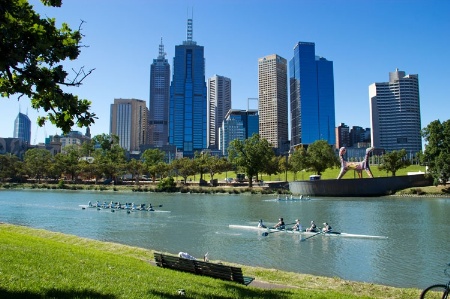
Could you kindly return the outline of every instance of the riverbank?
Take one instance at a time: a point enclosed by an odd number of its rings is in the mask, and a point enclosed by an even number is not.
[[[0,246],[2,250],[0,257],[0,298],[79,298],[177,298],[177,289],[185,289],[187,298],[348,298],[417,298],[421,291],[416,289],[407,289],[343,280],[336,277],[332,278],[285,272],[274,269],[266,269],[241,265],[245,275],[255,277],[255,283],[247,287],[235,283],[168,270],[152,266],[153,250],[134,247],[108,242],[104,242],[43,230],[1,223],[0,228]]]
[[[42,183],[38,184],[25,183],[21,184],[17,183],[0,183],[0,189],[26,189],[69,190],[83,190],[107,192],[161,192],[157,187],[157,183],[147,183],[136,185],[131,184],[127,185],[77,184]],[[212,187],[204,186],[198,186],[198,184],[194,184],[181,185],[179,184],[174,192],[187,193],[195,193],[212,194],[216,193],[223,194],[239,194],[243,193],[260,194],[291,195],[290,191],[286,189],[265,187],[255,185],[251,188],[243,184],[238,186],[230,184],[225,186]],[[439,185],[439,186],[416,187],[400,190],[390,196],[434,197],[450,197],[450,186]]]

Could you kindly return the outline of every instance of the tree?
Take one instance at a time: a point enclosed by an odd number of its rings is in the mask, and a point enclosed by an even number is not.
[[[31,107],[37,110],[42,109],[48,114],[38,118],[38,125],[43,126],[48,120],[67,134],[75,123],[79,127],[88,126],[96,121],[96,115],[89,111],[91,102],[85,99],[81,100],[77,96],[63,91],[61,87],[78,87],[87,76],[91,74],[93,70],[85,72],[83,68],[75,72],[73,78],[69,79],[68,74],[63,68],[62,63],[66,60],[76,60],[80,52],[82,35],[81,30],[81,23],[78,30],[73,30],[64,22],[60,28],[55,27],[55,18],[41,18],[27,1],[7,0],[2,0],[0,7],[0,54],[0,95],[7,98],[15,94],[28,97],[31,101]],[[60,7],[63,0],[40,0],[46,6]]]
[[[78,145],[69,145],[64,148],[63,153],[58,153],[55,157],[55,164],[61,169],[61,173],[65,173],[69,174],[72,181],[74,182],[77,178],[79,171],[80,173],[80,168],[79,161],[81,157],[80,151]]]
[[[228,154],[230,161],[242,170],[246,174],[249,179],[249,187],[252,187],[252,180],[253,176],[258,176],[259,173],[263,172],[265,165],[268,165],[274,155],[273,150],[268,141],[260,138],[259,134],[255,134],[251,137],[243,141],[236,139],[231,142],[228,149]]]
[[[144,169],[145,168],[141,160],[132,159],[127,163],[126,167],[127,171],[131,173],[132,175],[132,179],[134,179],[136,184],[139,184],[139,177],[141,176]]]
[[[172,167],[177,173],[179,175],[183,178],[185,184],[186,184],[188,176],[193,175],[197,172],[195,172],[194,162],[193,160],[186,157],[184,157],[180,159],[176,159],[172,161]]]
[[[20,175],[20,169],[21,161],[19,161],[18,157],[14,155],[0,155],[0,181],[4,181],[6,179],[13,179]]]
[[[397,171],[402,168],[406,168],[407,167],[411,164],[410,160],[406,158],[406,151],[407,150],[403,149],[399,151],[392,151],[387,153],[383,155],[382,159],[382,163],[378,166],[379,170],[384,170],[388,173],[391,172],[393,177],[394,176],[395,176]]]
[[[295,149],[291,154],[290,159],[289,157],[289,162],[291,166],[291,169],[294,173],[294,179],[296,179],[296,176],[297,172],[302,171],[307,168],[307,154],[305,149],[302,145],[302,147]]]
[[[44,149],[34,148],[25,152],[24,159],[25,167],[30,176],[37,178],[39,183],[40,183],[41,178],[47,174],[52,158],[51,153]]]
[[[145,169],[149,172],[152,177],[152,181],[155,182],[158,169],[157,167],[153,167],[160,163],[164,161],[165,153],[162,151],[158,149],[148,149],[143,152],[141,159],[143,162]]]
[[[450,177],[450,119],[441,123],[439,120],[435,120],[422,130],[422,135],[427,143],[424,153],[421,156],[422,163],[428,164],[428,170],[434,180],[434,184],[438,186],[441,182],[444,186]]]
[[[323,140],[317,140],[307,147],[306,155],[306,163],[307,169],[313,171],[319,175],[328,168],[332,168],[339,165],[339,161],[331,146],[329,145],[327,141]]]

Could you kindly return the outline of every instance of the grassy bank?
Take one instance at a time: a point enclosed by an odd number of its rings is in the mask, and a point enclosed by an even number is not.
[[[0,298],[98,298],[178,298],[177,289],[186,290],[186,298],[347,298],[418,298],[420,291],[415,289],[402,289],[364,283],[357,283],[334,278],[329,278],[284,272],[272,269],[264,269],[246,266],[242,266],[245,275],[256,277],[256,281],[263,281],[291,286],[285,289],[265,289],[252,286],[247,287],[234,283],[156,267],[150,264],[153,259],[153,251],[149,250],[112,243],[96,241],[58,233],[0,223]]]

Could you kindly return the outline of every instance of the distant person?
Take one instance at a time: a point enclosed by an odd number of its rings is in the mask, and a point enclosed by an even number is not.
[[[279,222],[273,227],[279,229],[283,229],[285,228],[285,224],[283,218],[279,218]]]
[[[296,221],[296,222],[292,228],[293,231],[302,231],[302,226],[299,219],[294,220]]]
[[[265,228],[268,227],[264,224],[262,219],[260,219],[258,224],[258,228]]]
[[[316,225],[313,220],[312,222],[311,220],[311,224],[310,227],[305,230],[308,232],[317,232],[318,230]]]
[[[324,232],[331,232],[332,228],[326,221],[325,223],[323,223],[324,226],[322,230]]]

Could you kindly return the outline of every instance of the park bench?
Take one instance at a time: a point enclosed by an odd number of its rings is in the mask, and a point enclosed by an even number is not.
[[[253,277],[244,276],[241,268],[229,266],[221,264],[212,263],[196,260],[192,260],[179,257],[171,255],[167,255],[155,252],[154,255],[155,261],[157,266],[164,268],[168,268],[172,269],[215,278],[224,280],[231,281],[242,284],[246,286],[251,283],[254,279]]]

